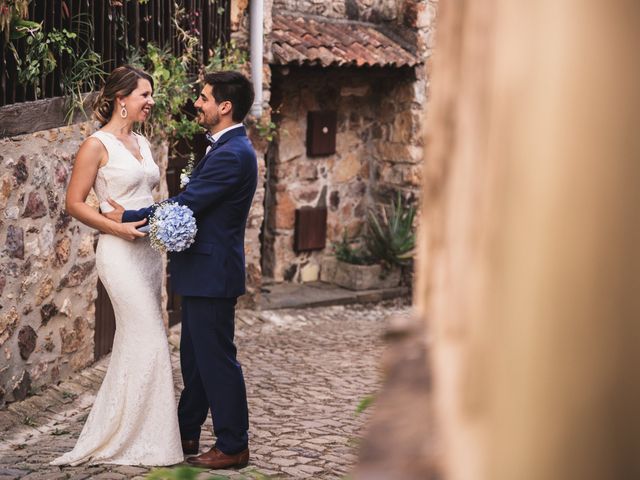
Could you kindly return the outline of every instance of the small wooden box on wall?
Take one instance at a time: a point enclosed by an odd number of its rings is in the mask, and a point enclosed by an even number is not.
[[[294,248],[296,252],[315,250],[321,250],[325,248],[326,242],[327,218],[327,207],[303,207],[295,210]]]
[[[307,156],[322,156],[334,154],[336,150],[337,111],[308,111],[307,137],[306,140]]]

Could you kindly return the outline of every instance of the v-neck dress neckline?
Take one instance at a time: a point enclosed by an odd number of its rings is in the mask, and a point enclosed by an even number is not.
[[[144,166],[145,158],[142,152],[142,147],[139,140],[139,135],[133,133],[135,139],[138,146],[138,150],[141,157],[141,159],[135,156],[133,152],[114,134],[110,132],[102,130],[102,132],[107,134],[114,138],[130,155],[140,166]]]

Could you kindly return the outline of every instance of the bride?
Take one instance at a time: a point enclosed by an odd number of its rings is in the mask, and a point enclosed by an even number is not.
[[[177,418],[169,350],[161,309],[161,280],[163,272],[160,254],[151,248],[146,234],[137,230],[146,220],[122,224],[109,220],[84,202],[93,186],[103,212],[112,209],[109,203],[112,199],[129,209],[137,209],[153,203],[152,190],[159,182],[159,170],[152,157],[149,144],[146,138],[132,131],[133,123],[147,120],[153,105],[153,80],[147,73],[130,66],[120,66],[110,74],[94,105],[94,112],[103,127],[84,141],[77,154],[66,196],[66,206],[68,213],[85,224],[100,231],[96,254],[96,263],[98,274],[108,293],[115,311],[116,331],[109,367],[93,406],[74,449],[53,461],[53,465],[77,465],[83,462],[150,466],[171,465],[184,461]]]

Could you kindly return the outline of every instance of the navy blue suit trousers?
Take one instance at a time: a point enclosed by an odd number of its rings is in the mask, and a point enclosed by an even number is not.
[[[227,454],[237,453],[248,447],[248,414],[246,392],[242,369],[236,358],[236,348],[234,344],[234,312],[236,299],[218,299],[203,297],[183,297],[183,315],[180,353],[182,373],[185,386],[179,402],[178,413],[181,435],[183,439],[199,439],[201,426],[205,421],[209,410],[211,411],[215,434],[217,438],[216,447]]]

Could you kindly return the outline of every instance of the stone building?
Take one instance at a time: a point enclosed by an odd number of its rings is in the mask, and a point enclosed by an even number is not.
[[[255,121],[250,133],[257,150],[261,178],[249,219],[245,244],[249,294],[242,300],[245,306],[253,307],[263,282],[317,281],[322,258],[346,230],[352,236],[361,231],[366,210],[389,200],[391,191],[399,190],[415,198],[418,193],[422,147],[423,109],[426,99],[428,62],[436,3],[432,0],[334,0],[327,2],[304,0],[265,0],[264,5],[263,118]],[[50,384],[93,362],[108,350],[109,337],[104,337],[105,321],[109,318],[108,301],[99,286],[94,264],[95,232],[64,213],[64,195],[76,152],[83,139],[98,127],[94,122],[81,121],[67,126],[63,120],[60,98],[0,107],[0,340],[0,406],[25,397],[29,391]],[[241,48],[248,47],[250,12],[246,0],[231,1],[229,33]],[[323,247],[308,251],[296,250],[296,215],[326,230]],[[308,129],[311,122],[321,135],[336,135],[328,144],[320,142],[320,153],[310,151]],[[155,156],[164,174],[176,169],[165,145],[155,145]],[[274,139],[269,142],[257,132],[271,120],[276,124]],[[170,189],[165,182],[156,194],[164,199]],[[7,131],[6,122],[21,128]],[[313,215],[325,209],[326,217]]]
[[[271,85],[270,104],[277,127],[276,139],[266,153],[268,171],[266,182],[265,221],[263,225],[262,266],[265,279],[300,282],[317,280],[323,256],[331,253],[333,243],[339,241],[345,232],[349,237],[357,236],[362,230],[367,210],[389,201],[394,191],[400,191],[410,198],[415,198],[419,188],[422,157],[422,126],[427,84],[425,66],[429,52],[434,8],[429,2],[401,1],[350,1],[316,2],[305,0],[275,0],[273,5],[270,53]],[[310,231],[326,232],[324,241],[307,249],[299,243]]]

